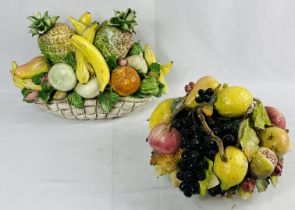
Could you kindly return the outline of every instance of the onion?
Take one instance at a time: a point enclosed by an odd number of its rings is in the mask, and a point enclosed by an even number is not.
[[[148,137],[148,141],[150,145],[153,149],[159,153],[168,154],[174,153],[179,149],[180,145],[181,135],[178,130],[174,128],[170,129],[168,125],[166,124],[159,124],[154,127],[151,131]]]

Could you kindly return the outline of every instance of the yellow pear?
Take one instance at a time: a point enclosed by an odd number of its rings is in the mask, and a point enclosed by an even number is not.
[[[221,183],[221,188],[222,190],[226,190],[233,186],[234,186],[242,182],[246,175],[248,170],[248,163],[247,158],[243,152],[239,149],[235,147],[231,146],[227,146],[225,150],[225,153],[227,160],[226,162],[222,161],[220,157],[219,153],[216,154],[213,167],[213,170],[216,176],[217,176]]]
[[[197,106],[197,102],[195,100],[196,97],[198,97],[198,91],[201,89],[206,89],[210,88],[214,89],[220,84],[214,77],[210,76],[203,76],[205,77],[201,77],[196,83],[191,91],[187,97],[185,101],[185,105],[190,108],[193,108]]]
[[[172,112],[173,100],[174,99],[171,98],[167,99],[158,104],[156,108],[153,111],[150,117],[149,122],[149,129],[151,130],[155,126],[162,123],[169,124],[171,118]]]

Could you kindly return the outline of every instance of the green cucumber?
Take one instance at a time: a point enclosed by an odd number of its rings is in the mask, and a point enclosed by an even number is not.
[[[51,85],[56,89],[60,91],[66,92],[71,90],[76,86],[77,80],[75,73],[73,69],[70,65],[62,63],[58,63],[53,66],[52,67],[49,71],[48,75],[48,79]]]

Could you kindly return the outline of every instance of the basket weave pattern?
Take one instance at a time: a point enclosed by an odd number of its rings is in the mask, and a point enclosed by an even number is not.
[[[81,109],[76,108],[69,104],[67,100],[56,101],[52,101],[48,104],[45,104],[39,101],[37,104],[50,112],[68,119],[85,120],[97,120],[115,118],[120,117],[129,113],[130,112],[140,109],[152,99],[151,97],[147,98],[141,98],[121,97],[119,101],[115,104],[109,113],[104,112],[100,106],[97,99],[85,99],[84,105],[85,106]]]

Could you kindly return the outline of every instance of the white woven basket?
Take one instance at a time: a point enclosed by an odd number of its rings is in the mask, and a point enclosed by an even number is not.
[[[101,108],[99,104],[97,99],[85,99],[84,105],[85,106],[81,109],[76,108],[69,104],[67,100],[55,101],[51,101],[48,105],[41,102],[35,103],[48,111],[60,116],[70,119],[83,120],[97,120],[115,118],[120,117],[129,113],[130,112],[140,109],[147,103],[152,100],[152,97],[145,98],[141,98],[121,97],[119,101],[113,106],[112,110],[108,113],[104,112]]]

